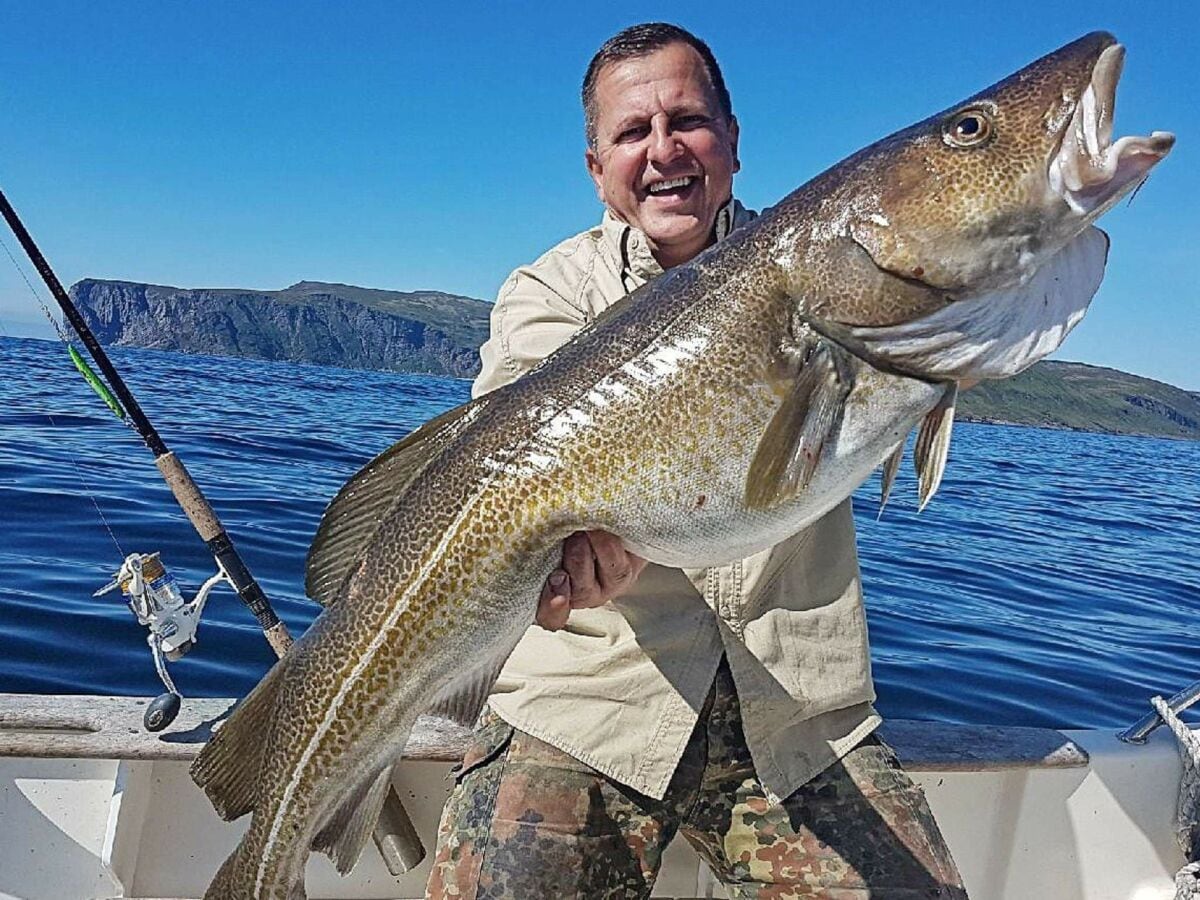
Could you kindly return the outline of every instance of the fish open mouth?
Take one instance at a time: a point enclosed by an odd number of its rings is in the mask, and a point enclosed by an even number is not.
[[[1148,136],[1125,136],[1113,143],[1112,137],[1116,90],[1124,62],[1124,46],[1114,43],[1103,50],[1093,69],[1090,81],[1075,107],[1058,150],[1050,162],[1049,175],[1052,188],[1078,213],[1095,218],[1144,181],[1155,164],[1167,155],[1176,140],[1170,132],[1154,131]]]

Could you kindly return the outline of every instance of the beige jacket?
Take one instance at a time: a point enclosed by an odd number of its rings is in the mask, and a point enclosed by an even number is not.
[[[505,721],[559,748],[622,783],[661,799],[697,720],[723,653],[727,656],[740,699],[746,737],[758,775],[769,791],[783,798],[848,751],[880,723],[870,703],[874,698],[850,504],[848,500],[812,527],[769,550],[729,566],[681,571],[649,564],[629,594],[600,608],[573,610],[566,628],[555,633],[531,626],[508,661],[490,697],[490,705]],[[560,243],[531,265],[517,269],[504,284],[491,314],[491,336],[481,349],[482,370],[473,387],[475,397],[518,378],[622,296],[662,273],[642,234],[606,213],[600,225]],[[755,216],[733,200],[717,215],[717,239]]]

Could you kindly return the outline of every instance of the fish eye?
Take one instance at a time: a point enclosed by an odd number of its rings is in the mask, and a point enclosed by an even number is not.
[[[972,108],[955,113],[944,127],[943,134],[945,142],[953,147],[966,148],[977,146],[985,142],[991,137],[993,132],[991,116],[987,111],[979,108]]]

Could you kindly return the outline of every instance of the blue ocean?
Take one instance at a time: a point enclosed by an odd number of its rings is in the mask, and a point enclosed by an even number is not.
[[[1169,695],[1200,677],[1200,443],[960,423],[956,428],[949,469],[938,497],[918,516],[912,467],[906,463],[887,510],[878,521],[878,478],[865,485],[854,500],[880,708],[885,715],[942,721],[1079,727],[1121,727],[1141,716],[1154,693]],[[156,695],[161,692],[144,634],[116,592],[94,599],[128,553],[158,550],[189,596],[214,570],[212,560],[171,497],[137,435],[118,421],[86,386],[57,342],[0,338],[0,692]],[[305,553],[327,500],[362,463],[424,421],[469,397],[467,381],[117,348],[111,355],[149,416],[201,485],[282,618],[298,635],[317,614],[302,587]],[[220,588],[208,603],[196,647],[170,670],[184,696],[238,696],[248,691],[274,660],[255,623],[230,589]]]

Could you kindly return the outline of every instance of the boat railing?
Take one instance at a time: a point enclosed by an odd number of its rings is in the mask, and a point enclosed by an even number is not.
[[[236,702],[230,699],[188,699],[176,720],[163,732],[146,732],[141,720],[149,698],[67,695],[0,694],[0,757],[33,757],[67,759],[193,760]],[[907,767],[935,771],[968,771],[1033,768],[1068,768],[1088,765],[1088,753],[1059,731],[1047,728],[954,724],[888,719],[879,731]],[[422,716],[414,727],[402,756],[406,760],[458,763],[470,740],[470,729],[442,718]]]
[[[1118,733],[1118,737],[1122,742],[1137,744],[1145,743],[1149,735],[1160,726],[1164,724],[1164,717],[1156,710],[1152,710],[1130,727]],[[1200,700],[1200,681],[1196,681],[1166,701],[1166,705],[1176,716]]]

